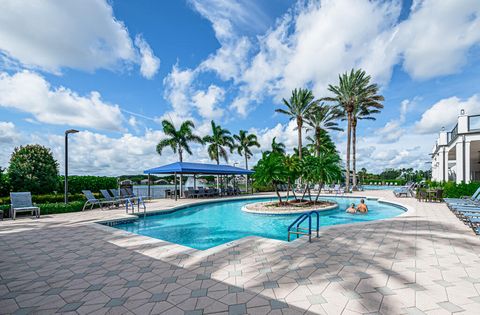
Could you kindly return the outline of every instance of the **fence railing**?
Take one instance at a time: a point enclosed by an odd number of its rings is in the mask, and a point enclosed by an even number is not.
[[[450,133],[450,138],[448,142],[449,145],[452,141],[454,141],[458,136],[458,124],[456,125],[455,126]],[[448,135],[447,133],[447,137],[448,139]]]

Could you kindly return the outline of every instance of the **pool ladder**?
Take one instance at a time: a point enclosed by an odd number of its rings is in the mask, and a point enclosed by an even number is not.
[[[288,228],[288,241],[290,241],[291,237],[292,234],[296,234],[297,238],[301,235],[308,235],[309,239],[309,242],[311,242],[312,234],[312,215],[316,215],[316,233],[317,239],[319,236],[319,213],[316,211],[309,211],[311,212],[301,214]],[[300,224],[304,222],[307,218],[308,220],[308,229],[300,227]],[[291,229],[294,228],[293,230]]]

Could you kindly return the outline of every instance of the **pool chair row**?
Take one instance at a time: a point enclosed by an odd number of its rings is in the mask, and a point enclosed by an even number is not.
[[[457,198],[445,198],[444,200],[447,204],[450,209],[460,220],[473,229],[474,232],[478,235],[480,235],[480,186],[473,195],[469,197]]]
[[[218,189],[214,188],[210,188],[198,187],[198,189],[194,189],[193,187],[187,187],[187,190],[184,191],[184,194],[185,198],[203,198],[223,196],[229,196],[240,195],[241,193],[240,189],[236,187],[236,188],[231,187]]]
[[[116,207],[125,206],[127,213],[130,205],[134,211],[135,204],[139,210],[141,204],[145,211],[146,207],[143,200],[141,196],[136,196],[133,192],[126,189],[127,188],[122,188],[119,190],[115,189],[111,189],[107,190],[106,189],[100,190],[100,194],[104,197],[102,198],[98,198],[89,190],[83,190],[82,192],[87,200],[84,205],[82,211],[84,211],[89,205],[91,210],[95,206],[102,208],[106,207],[109,208]]]

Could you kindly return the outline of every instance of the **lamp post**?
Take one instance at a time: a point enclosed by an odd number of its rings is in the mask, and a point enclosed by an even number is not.
[[[64,185],[64,201],[66,205],[68,202],[68,135],[71,134],[78,133],[79,131],[74,129],[70,129],[65,131],[65,166]]]

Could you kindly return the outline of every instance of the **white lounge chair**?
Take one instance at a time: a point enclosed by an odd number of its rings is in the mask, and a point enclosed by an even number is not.
[[[36,206],[32,203],[32,198],[30,192],[11,192],[10,195],[11,204],[10,211],[10,216],[14,221],[16,218],[16,212],[30,212],[38,218],[40,217],[40,208]]]

